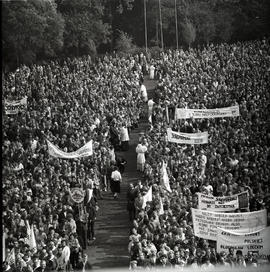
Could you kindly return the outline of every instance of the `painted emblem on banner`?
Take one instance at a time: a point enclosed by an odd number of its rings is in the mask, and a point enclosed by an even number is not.
[[[71,198],[74,202],[79,203],[83,202],[85,195],[85,191],[81,188],[76,188],[78,187],[70,189],[70,194]]]

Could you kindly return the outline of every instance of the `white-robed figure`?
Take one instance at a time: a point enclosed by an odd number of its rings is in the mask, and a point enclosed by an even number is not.
[[[145,153],[147,152],[147,148],[144,144],[140,143],[139,143],[136,148],[137,158],[137,170],[144,172],[142,171],[144,171],[145,161]]]
[[[155,69],[154,65],[152,63],[149,70],[150,70],[150,76],[149,74],[150,79],[154,79]]]
[[[120,130],[120,136],[122,151],[128,151],[129,147],[129,135],[127,126],[124,123]]]
[[[142,78],[140,81],[140,88],[141,96],[144,102],[147,102],[148,100],[148,96],[146,88],[144,84],[143,85],[144,80]]]

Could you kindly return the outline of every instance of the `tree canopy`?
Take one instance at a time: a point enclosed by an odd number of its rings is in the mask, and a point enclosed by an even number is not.
[[[269,35],[270,23],[269,17],[270,11],[270,0],[151,0],[38,0],[8,1],[2,1],[2,44],[4,65],[8,63],[14,67],[23,63],[27,64],[54,57],[79,56],[87,54],[94,55],[98,53],[104,53],[119,48],[120,33],[124,33],[132,40],[133,44],[139,47],[144,47],[145,43],[144,32],[144,1],[146,3],[148,47],[161,46],[161,26],[159,14],[159,6],[161,12],[164,48],[176,48],[176,37],[175,16],[177,11],[179,46],[196,46],[211,42],[217,43],[224,42],[234,42],[240,40],[254,39]]]

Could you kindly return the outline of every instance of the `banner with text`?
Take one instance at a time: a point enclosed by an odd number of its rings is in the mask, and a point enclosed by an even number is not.
[[[236,117],[240,115],[239,108],[238,104],[235,106],[227,107],[223,108],[209,109],[193,109],[177,108],[175,112],[175,119],[185,119],[192,118],[196,119],[209,118],[215,118],[232,117]]]
[[[19,112],[25,111],[27,108],[27,97],[25,97],[20,100],[12,101],[5,101],[5,112],[7,115],[16,114]]]
[[[257,231],[267,226],[267,215],[266,210],[262,210],[253,212],[235,213],[221,213],[215,212],[196,209],[192,208],[192,216],[194,232],[195,236],[211,240],[217,240],[217,227],[224,229],[232,231],[238,233],[246,233],[250,232]]]
[[[208,142],[208,132],[198,133],[185,133],[173,131],[169,128],[167,129],[167,133],[168,141],[170,142],[182,144],[191,144],[189,145],[198,144],[207,144]]]
[[[211,195],[207,195],[202,193],[198,193],[198,209],[204,210],[208,210],[218,212],[222,212],[233,211],[239,208],[248,208],[248,193],[247,191],[242,193],[230,196],[216,197]],[[247,200],[247,201],[242,200],[245,196]],[[241,202],[240,201],[239,196],[241,196]]]
[[[256,254],[259,259],[266,259],[270,254],[270,226],[263,229],[255,232],[240,234],[226,230],[218,228],[217,231],[218,235],[217,244],[217,252],[219,253],[223,251],[228,252],[229,248],[234,248],[236,252],[237,250],[241,250],[244,256],[250,253]]]
[[[61,150],[50,142],[50,141],[47,140],[49,154],[54,157],[66,159],[71,159],[84,157],[91,156],[93,153],[92,140],[87,143],[82,147],[76,151],[72,152],[65,152]]]

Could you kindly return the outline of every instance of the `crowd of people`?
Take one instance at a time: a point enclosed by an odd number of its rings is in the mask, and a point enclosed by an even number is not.
[[[106,56],[93,63],[90,57],[79,59],[68,59],[62,63],[55,61],[42,65],[22,66],[13,73],[4,75],[3,84],[3,103],[27,97],[27,110],[9,116],[3,108],[2,182],[3,194],[3,212],[2,221],[4,233],[5,253],[4,271],[63,271],[67,269],[82,270],[89,266],[86,253],[87,248],[95,238],[95,221],[98,214],[98,202],[102,197],[103,191],[109,190],[112,171],[118,166],[120,170],[124,167],[125,160],[116,156],[115,150],[128,150],[128,130],[138,125],[139,115],[143,106],[139,90],[142,73],[141,56],[128,57]],[[74,159],[60,159],[48,154],[47,139],[64,152],[74,152],[91,140],[93,144],[93,156]],[[86,193],[83,203],[78,204],[72,200],[71,193],[72,188],[83,189]],[[33,243],[31,232],[33,228],[36,246]]]
[[[188,267],[197,268],[207,268],[223,266],[234,267],[260,266],[270,261],[270,256],[261,261],[255,253],[249,252],[247,256],[240,250],[216,251],[216,242],[194,236],[191,208],[197,208],[198,202],[196,192],[218,196],[228,196],[245,191],[249,193],[249,208],[234,212],[246,212],[267,209],[268,222],[269,226],[270,200],[269,184],[270,170],[270,125],[269,121],[270,107],[270,72],[270,48],[268,38],[257,41],[239,42],[235,44],[209,45],[201,49],[190,48],[186,51],[181,50],[162,53],[159,59],[152,60],[152,64],[155,68],[155,76],[158,81],[155,94],[149,129],[141,136],[136,150],[138,154],[137,169],[144,172],[143,180],[131,185],[127,193],[129,214],[132,225],[129,238],[130,270],[144,269],[158,266],[180,268]],[[240,117],[175,120],[175,108],[209,109],[232,106],[239,105]],[[209,143],[204,145],[181,145],[168,142],[166,128],[179,132],[194,133],[207,131],[209,135]],[[162,167],[164,161],[170,182],[171,192],[167,191],[162,184]],[[145,204],[144,197],[151,187],[153,199]]]
[[[210,45],[202,49],[194,49],[163,52],[158,59],[150,59],[151,65],[147,68],[145,55],[123,57],[106,55],[95,63],[89,57],[78,59],[68,59],[62,63],[55,61],[43,65],[23,66],[13,72],[3,76],[3,103],[27,97],[27,110],[14,115],[7,115],[3,107],[2,184],[3,208],[2,223],[4,232],[5,252],[4,271],[65,271],[69,269],[84,271],[90,267],[86,250],[95,238],[95,221],[98,214],[98,202],[102,200],[102,193],[110,189],[111,174],[116,171],[115,180],[120,182],[125,160],[116,156],[116,151],[129,149],[128,131],[138,126],[140,116],[147,102],[151,112],[149,129],[140,138],[140,143],[137,148],[138,158],[137,170],[144,172],[144,178],[128,188],[128,210],[132,224],[129,247],[131,269],[152,267],[159,265],[167,267],[201,266],[205,268],[218,265],[259,266],[256,256],[243,256],[238,252],[225,252],[217,255],[214,243],[194,236],[190,209],[197,206],[196,192],[212,193],[216,195],[229,195],[248,190],[250,202],[249,211],[265,209],[269,212],[269,155],[270,129],[268,120],[269,110],[269,39],[235,44]],[[174,121],[174,108],[215,108],[235,105],[239,104],[241,116],[236,118]],[[166,141],[166,130],[170,126],[174,131],[189,132],[209,131],[209,145],[181,146]],[[93,156],[70,160],[51,157],[48,152],[47,140],[66,152],[75,151],[91,140],[93,141]],[[142,76],[148,71],[159,80],[154,99],[149,103]],[[168,193],[160,184],[161,167],[165,161],[172,191]],[[72,187],[85,190],[86,196],[82,204],[76,204],[71,196]],[[151,185],[154,200],[143,205],[143,196]],[[114,198],[119,192],[119,184],[113,187]],[[165,213],[160,214],[161,201]],[[34,236],[36,245],[32,246]]]

